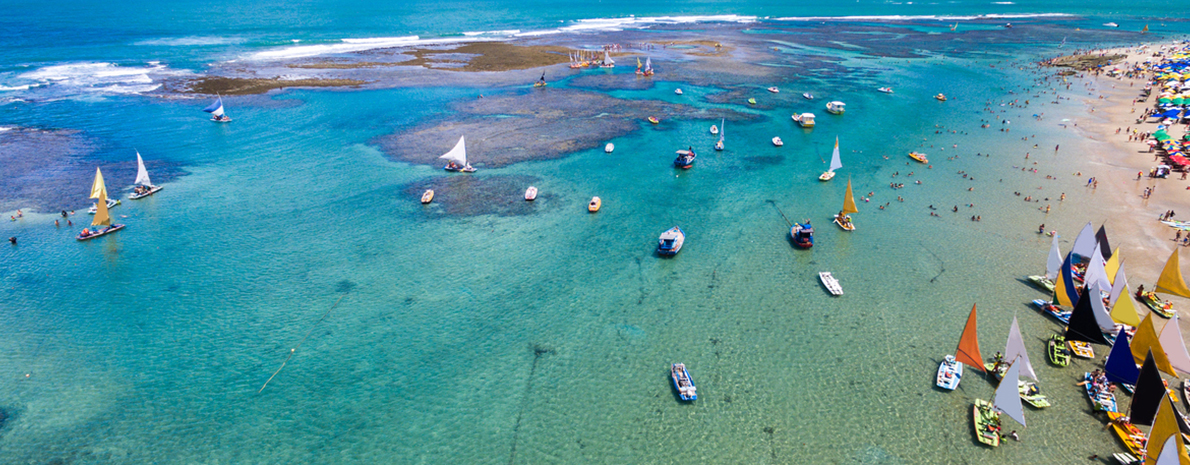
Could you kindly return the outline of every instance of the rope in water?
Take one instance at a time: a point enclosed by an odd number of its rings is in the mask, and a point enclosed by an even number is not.
[[[311,334],[316,327],[320,323],[336,308],[346,295],[345,293],[325,312],[319,320],[315,322],[299,342],[296,347],[292,348],[288,356],[282,364],[264,384],[258,391],[258,394],[263,391],[272,380],[280,373],[296,352]]]
[[[792,228],[792,223],[781,210],[776,204],[774,200],[765,200],[769,203],[776,209],[782,218],[786,221],[788,226]]]

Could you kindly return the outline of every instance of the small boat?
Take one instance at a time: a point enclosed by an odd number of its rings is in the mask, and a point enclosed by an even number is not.
[[[133,193],[129,195],[130,200],[134,200],[146,197],[154,194],[162,189],[162,186],[156,186],[152,185],[141,155],[137,152],[138,173],[134,182],[137,186],[134,189]]]
[[[654,71],[651,65],[651,58],[646,58],[645,69],[644,67],[643,76],[649,77],[654,75]],[[639,58],[638,61],[639,64]]]
[[[1052,293],[1054,291],[1055,285],[1054,281],[1042,275],[1032,275],[1027,277],[1028,281],[1033,284],[1040,288]]]
[[[942,101],[947,101],[947,97],[944,94],[940,93],[936,95],[933,97],[937,100]]]
[[[1155,292],[1149,291],[1142,292],[1138,290],[1136,294],[1137,299],[1143,303],[1155,313],[1166,318],[1171,318],[1174,314],[1173,305],[1172,301],[1161,299]]]
[[[772,144],[775,146],[779,147],[783,146],[783,142],[780,137],[774,137],[772,140]]]
[[[91,226],[96,228],[85,228],[75,237],[79,241],[89,240],[121,230],[126,226],[122,224],[112,224],[110,215],[108,209],[108,200],[106,190],[100,170],[97,167],[96,177],[91,190],[91,198],[97,199],[96,207],[97,211],[91,222]]]
[[[1055,365],[1061,367],[1065,367],[1069,365],[1070,361],[1070,352],[1066,346],[1064,337],[1055,333],[1047,343],[1047,353],[1049,361]]]
[[[1089,400],[1092,404],[1094,411],[1118,412],[1118,404],[1113,394],[1105,389],[1095,387],[1091,373],[1084,373],[1084,380],[1086,383],[1084,387]]]
[[[653,116],[651,116],[647,118],[648,121],[653,124],[659,124],[659,119]]]
[[[96,176],[91,189],[91,199],[99,199],[102,194],[103,200],[99,201],[88,210],[89,214],[95,215],[99,210],[99,204],[101,203],[105,206],[104,211],[122,203],[119,200],[108,198],[107,195],[105,183],[100,170],[97,168]]]
[[[673,163],[676,168],[687,169],[691,168],[693,165],[697,154],[691,150],[679,150],[675,152],[678,154]]]
[[[792,120],[799,124],[802,128],[813,128],[815,125],[815,115],[812,113],[802,113],[802,114],[791,115]]]
[[[615,62],[610,56],[609,52],[605,48],[604,52],[604,56],[603,60],[600,65],[601,68],[611,68],[615,66]]]
[[[427,189],[421,197],[421,204],[427,204],[431,203],[435,194],[433,189]]]
[[[113,207],[121,204],[121,201],[116,199],[107,198],[105,203],[108,209],[113,208]],[[97,213],[98,209],[97,204],[93,204],[88,210],[88,213],[93,215]]]
[[[675,363],[671,365],[671,376],[675,389],[677,389],[680,399],[684,401],[692,401],[697,400],[696,387],[683,363]]]
[[[807,92],[802,94],[803,98],[807,99],[808,100],[813,100],[814,98],[813,94]]]
[[[809,220],[805,220],[805,224],[797,223],[795,222],[791,227],[790,236],[796,246],[803,249],[812,247],[814,242],[813,235],[813,228]]]
[[[538,88],[547,86],[548,84],[545,80],[545,74],[544,71],[542,75],[540,78],[537,82],[534,83],[533,87]]]
[[[719,133],[719,129],[716,125],[712,125],[710,128],[710,134],[714,135],[718,135]]]
[[[1142,454],[1148,439],[1146,434],[1129,421],[1127,416],[1121,413],[1115,412],[1108,412],[1109,424],[1115,434],[1132,454]]]
[[[685,233],[678,227],[676,226],[660,234],[657,253],[664,256],[674,256],[679,252],[684,243]]]
[[[598,212],[601,207],[601,201],[600,197],[596,196],[591,199],[588,205],[588,211],[592,213]]]
[[[1036,408],[1046,408],[1051,406],[1051,404],[1045,396],[1041,394],[1035,383],[1022,380],[1018,380],[1018,387],[1020,398],[1029,404]]]
[[[749,98],[747,101],[749,104],[754,105],[757,103],[755,99],[756,98]]]
[[[1000,421],[999,414],[991,403],[980,399],[976,399],[973,410],[974,422],[974,426],[977,439],[982,443],[994,447],[998,447],[1001,439],[1000,430]]]
[[[832,296],[839,296],[843,295],[843,291],[839,282],[832,274],[831,272],[820,272],[819,274],[820,280],[824,286]]]
[[[854,231],[855,227],[851,220],[850,213],[859,213],[854,202],[850,180],[848,180],[843,208],[839,213],[833,217],[833,222],[845,231]]]
[[[838,115],[843,115],[845,112],[845,103],[838,101],[834,101],[826,103],[826,112]]]
[[[682,89],[678,88],[676,88],[674,93],[677,95],[683,95],[683,93]]]
[[[526,191],[523,198],[527,201],[534,201],[538,194],[538,190],[535,186],[530,186]]]
[[[724,148],[724,142],[725,122],[724,118],[721,122],[721,128],[720,130],[719,139],[714,146],[715,151],[722,151]]]
[[[894,91],[889,87],[881,87],[877,89],[878,91],[883,93],[890,94],[894,93]]]
[[[1069,324],[1070,317],[1072,312],[1062,310],[1050,301],[1046,301],[1042,299],[1035,299],[1031,302],[1042,311],[1048,315],[1056,319],[1063,324]]]
[[[447,171],[471,173],[477,171],[468,162],[466,153],[464,137],[461,136],[455,147],[445,154],[437,158],[448,160],[443,169]]]
[[[929,162],[928,158],[927,158],[926,154],[915,152],[910,152],[908,156],[913,159],[923,164],[928,164]]]
[[[774,86],[775,87],[769,87],[767,90],[772,93],[779,93],[779,89],[778,88]]]
[[[1107,22],[1109,23],[1104,23],[1103,26],[1114,28],[1118,28],[1120,26],[1116,23],[1112,22]]]
[[[842,167],[840,156],[838,141],[836,137],[836,142],[832,154],[832,158],[827,172],[825,172],[819,177],[820,181],[830,181],[835,175],[835,170],[836,170]]]
[[[605,145],[605,153],[611,153],[614,151],[615,147],[613,143],[609,143]]]
[[[954,391],[958,386],[963,373],[963,364],[957,361],[953,355],[947,355],[940,364],[937,373],[936,385],[941,388]]]
[[[1190,406],[1190,379],[1184,380],[1183,381],[1181,389],[1181,394],[1183,402],[1185,402],[1185,405]]]
[[[1084,341],[1067,341],[1074,356],[1081,358],[1092,359],[1094,358],[1094,351],[1090,344]]]
[[[225,114],[221,98],[221,96],[217,96],[217,101],[202,110],[205,112],[211,113],[212,115],[211,121],[225,123],[233,120]]]

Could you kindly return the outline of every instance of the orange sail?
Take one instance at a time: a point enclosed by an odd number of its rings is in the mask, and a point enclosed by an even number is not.
[[[1157,368],[1161,371],[1178,378],[1178,375],[1170,363],[1167,356],[1160,343],[1158,335],[1152,320],[1152,313],[1148,313],[1141,323],[1131,341],[1131,349],[1134,359],[1139,364],[1143,364],[1147,353],[1152,352]]]
[[[978,345],[977,328],[976,307],[973,303],[973,307],[971,311],[956,351],[956,361],[966,364],[971,368],[979,371],[986,372],[983,366],[983,359]]]
[[[1178,250],[1176,247],[1168,260],[1156,284],[1156,292],[1163,292],[1184,297],[1190,297],[1190,290],[1187,286],[1180,270]]]

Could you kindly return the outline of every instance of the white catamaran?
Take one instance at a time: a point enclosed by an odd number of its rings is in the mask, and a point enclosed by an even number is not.
[[[217,96],[217,101],[202,110],[213,115],[211,121],[224,123],[232,121],[232,119],[224,113],[223,105],[221,100],[221,96]]]
[[[466,153],[464,137],[462,135],[455,147],[445,154],[438,158],[445,159],[448,163],[444,166],[444,170],[455,172],[464,172],[469,173],[477,171],[468,163]]]
[[[820,181],[830,181],[835,175],[835,170],[836,170],[842,167],[840,157],[838,137],[836,139],[836,143],[832,154],[832,158],[827,172],[825,172],[819,177]]]
[[[132,194],[128,195],[130,199],[134,200],[146,197],[154,194],[163,188],[162,186],[154,186],[151,182],[142,158],[137,150],[137,158],[138,170],[136,178],[134,182],[136,185]]]

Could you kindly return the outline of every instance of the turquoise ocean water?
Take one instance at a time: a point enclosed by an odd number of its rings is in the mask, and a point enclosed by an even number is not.
[[[103,166],[112,193],[130,185],[134,148],[166,179],[161,194],[112,209],[128,230],[81,244],[72,239],[80,226],[53,228],[53,209],[0,225],[0,235],[20,237],[19,246],[0,248],[0,462],[20,463],[1066,463],[1119,449],[1073,384],[1091,362],[1061,370],[1045,364],[1042,340],[1059,327],[1026,305],[1042,295],[1019,280],[1042,269],[1050,241],[1034,233],[1039,222],[1072,237],[1085,221],[1104,221],[1084,185],[1082,151],[1105,149],[1057,124],[1088,119],[1077,99],[988,117],[979,109],[1016,98],[1036,75],[1002,64],[1022,64],[1058,53],[1053,44],[989,45],[987,58],[861,59],[832,50],[854,74],[804,78],[774,97],[775,110],[711,103],[701,97],[721,91],[660,74],[651,89],[608,91],[617,98],[674,100],[673,88],[685,88],[685,104],[758,113],[761,120],[727,125],[727,151],[713,152],[707,123],[674,119],[615,140],[615,154],[590,149],[559,159],[480,170],[474,177],[523,176],[543,192],[527,215],[452,215],[440,202],[423,207],[410,192],[445,174],[436,167],[392,162],[371,142],[448,110],[452,102],[506,89],[424,87],[364,91],[298,90],[225,100],[237,121],[216,126],[197,111],[207,102],[149,96],[162,77],[202,73],[206,66],[285,46],[377,37],[457,37],[472,31],[538,31],[585,24],[580,19],[733,14],[755,16],[1066,14],[1054,27],[1088,29],[1108,20],[1169,34],[1187,29],[1170,2],[1129,4],[1075,2],[807,5],[774,2],[657,4],[524,2],[375,4],[325,1],[242,5],[184,2],[157,9],[144,2],[10,5],[0,42],[0,124],[11,133],[32,129],[73,130],[86,164]],[[984,353],[1000,349],[1016,314],[1052,409],[1028,411],[1023,441],[992,450],[975,445],[970,426],[971,401],[992,396],[994,386],[973,375],[951,394],[932,387],[938,360],[953,350],[971,304],[978,303]],[[844,235],[825,220],[839,208],[848,177],[861,197],[856,232]],[[688,364],[701,396],[694,404],[677,403],[667,376],[669,362]],[[675,224],[688,232],[687,246],[672,260],[653,255],[657,235]],[[814,220],[818,244],[808,252],[791,248],[785,218]],[[838,135],[845,166],[830,184],[816,181]],[[672,150],[702,146],[696,168],[681,173],[670,168]],[[1053,197],[1069,194],[1047,217],[1013,191]],[[848,294],[827,297],[815,275],[833,270]],[[786,119],[793,110],[819,113],[818,128],[798,130]],[[834,97],[848,102],[847,116],[827,116],[819,104]],[[932,168],[905,162],[914,148],[931,154]],[[1024,152],[1033,152],[1040,174],[1020,172]],[[593,194],[603,198],[603,210],[592,216],[583,208]],[[821,96],[811,107],[794,97],[803,90]],[[522,194],[487,192],[495,203]],[[1013,120],[983,129],[980,118]],[[939,91],[953,97],[945,105],[928,98]],[[78,185],[79,224],[87,186]],[[896,88],[894,96],[871,91],[880,84]],[[21,205],[8,194],[6,216]],[[1127,231],[1108,231],[1125,243]]]

